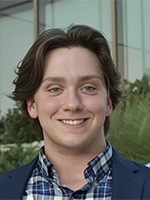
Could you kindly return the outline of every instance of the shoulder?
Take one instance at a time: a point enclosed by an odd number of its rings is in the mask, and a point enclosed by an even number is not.
[[[133,161],[126,158],[122,156],[113,149],[113,155],[112,159],[113,165],[114,167],[120,170],[122,170],[126,171],[131,172],[142,177],[144,177],[144,179],[148,179],[150,182],[150,168],[146,166]]]
[[[150,199],[150,168],[147,167],[138,163],[125,158],[125,157],[122,156],[113,149],[112,164],[112,181],[113,195],[114,199],[141,199],[145,200]]]
[[[8,184],[9,182],[14,183],[18,181],[18,180],[22,180],[26,181],[32,172],[35,165],[36,165],[38,158],[38,157],[35,158],[29,163],[25,165],[19,167],[11,170],[1,175],[0,176],[0,187],[1,189],[2,185]]]

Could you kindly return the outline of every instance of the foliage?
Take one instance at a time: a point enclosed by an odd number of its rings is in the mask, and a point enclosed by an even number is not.
[[[127,96],[126,101],[121,102],[117,109],[114,112],[111,119],[111,128],[108,135],[108,138],[116,149],[124,156],[128,158],[143,164],[150,162],[150,106],[150,92],[149,77],[144,76],[141,81],[137,80],[133,83],[128,82],[126,86],[124,87],[126,92],[130,95]]]
[[[12,143],[16,143],[18,144],[26,142],[31,142],[36,140],[40,140],[40,138],[35,133],[32,127],[31,121],[28,118],[28,117],[22,114],[18,107],[16,107],[12,109],[9,109],[6,115],[1,119],[2,129],[0,133],[3,131],[4,131],[4,133],[0,135],[0,139],[1,143],[5,144]]]
[[[5,131],[4,125],[5,121],[4,117],[0,116],[0,144],[2,142],[2,138]]]
[[[139,100],[141,100],[146,97],[150,94],[150,77],[146,75],[144,75],[141,80],[134,80],[136,81],[132,83],[126,80],[124,81],[123,88],[124,93],[127,95],[127,99],[130,103],[132,100],[132,102],[138,97]]]
[[[20,145],[16,145],[18,146],[14,146],[9,150],[3,151],[5,150],[0,150],[0,156],[1,154],[0,161],[0,174],[1,174],[13,168],[15,168],[27,163],[31,161],[35,156],[38,152],[40,150],[34,147],[25,148]]]

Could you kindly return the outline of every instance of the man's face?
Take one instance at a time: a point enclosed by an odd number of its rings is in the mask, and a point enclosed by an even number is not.
[[[92,151],[105,146],[105,141],[103,127],[106,116],[110,115],[112,111],[112,103],[108,95],[102,71],[101,70],[101,65],[96,55],[87,49],[80,47],[73,47],[69,48],[60,48],[55,50],[47,55],[45,61],[45,70],[42,82],[38,90],[34,96],[34,100],[29,100],[27,103],[29,115],[33,118],[39,118],[39,121],[43,130],[43,134],[46,148],[52,148],[58,150],[64,149],[69,150],[79,151],[88,149]]]

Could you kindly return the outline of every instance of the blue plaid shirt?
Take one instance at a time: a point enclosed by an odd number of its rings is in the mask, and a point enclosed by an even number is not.
[[[68,187],[59,183],[59,177],[52,164],[46,157],[44,154],[44,148],[42,147],[39,154],[39,159],[37,164],[28,182],[26,189],[26,196],[23,196],[23,200],[69,200],[73,199],[78,200],[111,200],[112,184],[112,178],[111,174],[112,170],[112,165],[111,161],[112,155],[112,149],[111,144],[107,141],[107,147],[104,152],[101,153],[89,162],[87,167],[84,172],[84,175],[88,182],[88,183],[81,188],[75,191]]]

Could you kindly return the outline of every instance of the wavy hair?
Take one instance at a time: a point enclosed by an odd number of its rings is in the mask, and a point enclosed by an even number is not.
[[[95,29],[91,27],[84,25],[75,25],[71,26],[65,31],[61,29],[49,29],[43,32],[37,39],[31,47],[25,56],[21,63],[18,64],[16,72],[17,76],[13,83],[16,86],[12,94],[11,98],[16,101],[18,105],[19,105],[23,112],[29,115],[27,109],[27,100],[33,98],[41,83],[43,78],[43,74],[45,69],[45,57],[47,53],[52,51],[58,48],[67,47],[65,48],[76,47],[82,47],[86,48],[96,54],[102,66],[102,69],[104,76],[107,88],[109,92],[111,100],[113,105],[113,109],[115,109],[119,101],[122,96],[122,92],[120,88],[121,79],[121,75],[118,70],[113,61],[111,54],[110,48],[107,40],[102,33]],[[39,133],[42,134],[42,129],[40,124],[38,118],[33,120],[32,118],[34,126]],[[107,117],[104,124],[104,130],[106,136],[109,128],[109,117]]]

